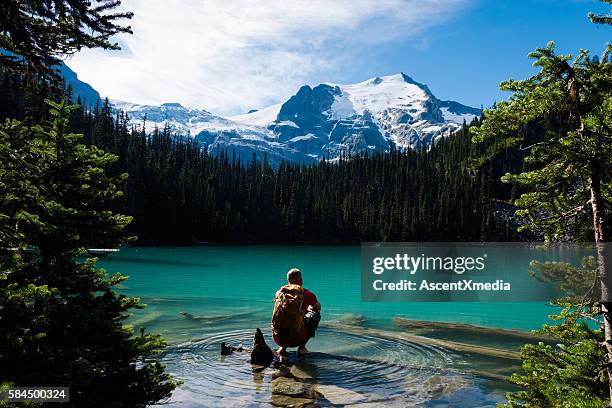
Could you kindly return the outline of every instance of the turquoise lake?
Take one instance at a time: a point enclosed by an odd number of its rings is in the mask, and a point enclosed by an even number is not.
[[[360,247],[211,246],[207,247],[128,247],[101,260],[99,264],[110,273],[119,272],[130,277],[119,289],[123,293],[141,298],[147,307],[130,318],[136,327],[163,334],[170,344],[161,357],[171,373],[185,382],[170,399],[171,406],[192,407],[227,406],[345,406],[349,405],[443,407],[494,407],[512,387],[502,379],[521,366],[514,353],[526,340],[489,331],[485,334],[444,328],[411,330],[395,326],[393,318],[467,324],[491,328],[526,331],[540,327],[555,310],[541,302],[524,303],[410,302],[374,303],[360,301]],[[275,346],[269,335],[269,322],[274,294],[285,281],[286,270],[299,267],[304,274],[304,286],[315,293],[322,305],[322,321],[316,337],[307,344],[312,354],[306,360],[292,363],[289,374],[282,372],[289,367],[270,367],[259,371],[252,368],[245,352],[223,357],[219,353],[220,341],[249,347],[256,327],[263,329],[269,346]],[[278,376],[290,377],[316,389],[316,395],[284,396],[275,392]]]

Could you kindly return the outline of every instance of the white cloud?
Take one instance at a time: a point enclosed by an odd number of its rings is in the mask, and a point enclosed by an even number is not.
[[[123,51],[85,50],[66,61],[82,79],[112,98],[139,103],[156,104],[173,101],[223,114],[236,113],[274,103],[291,95],[304,83],[326,80],[325,73],[340,69],[347,56],[357,56],[363,47],[401,37],[412,36],[435,24],[447,21],[467,0],[174,0],[128,0],[124,6],[136,14],[131,23],[135,35],[117,37]]]

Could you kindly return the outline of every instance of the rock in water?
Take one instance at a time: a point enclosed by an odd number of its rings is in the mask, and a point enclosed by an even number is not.
[[[365,317],[361,314],[354,314],[350,313],[352,314],[346,314],[341,316],[337,319],[338,323],[348,325],[359,325],[365,322]]]
[[[427,379],[423,384],[423,389],[427,391],[432,398],[438,399],[453,393],[461,389],[471,385],[471,381],[468,379],[459,375],[447,375],[443,376],[436,374]]]
[[[311,380],[316,377],[315,371],[316,373],[316,366],[314,369],[311,365],[310,367],[304,364],[293,364],[290,368],[290,374],[295,378],[301,380]]]
[[[339,387],[334,385],[316,385],[315,387],[317,392],[335,406],[343,406],[357,404],[365,401],[366,395],[361,394],[357,392],[344,388]]]
[[[312,388],[309,384],[297,381],[291,378],[284,377],[280,377],[271,381],[272,393],[277,394],[298,397],[298,396],[307,397],[311,396],[312,392]]]
[[[274,354],[270,348],[266,343],[262,332],[258,327],[253,339],[253,345],[251,353],[251,363],[254,364],[266,366],[270,365],[274,358]]]

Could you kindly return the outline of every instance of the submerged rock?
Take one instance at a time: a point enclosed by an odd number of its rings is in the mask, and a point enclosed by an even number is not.
[[[290,369],[286,366],[282,365],[277,365],[274,369],[271,374],[272,379],[275,379],[279,377],[288,377],[290,373]]]
[[[273,379],[270,383],[272,395],[271,403],[276,406],[291,407],[301,407],[312,406],[321,396],[317,389],[317,386],[311,383],[294,376],[297,372],[294,365],[289,368],[282,366],[274,370],[273,375]],[[306,373],[299,372],[301,375]]]
[[[337,320],[340,324],[351,325],[359,325],[364,323],[365,319],[363,315],[361,314],[347,314],[340,316]]]
[[[439,398],[453,393],[472,384],[473,383],[466,378],[458,375],[441,375],[437,374],[432,376],[423,383],[423,388],[432,398]]]
[[[288,377],[278,377],[271,381],[272,396],[271,401],[272,405],[286,407],[303,407],[312,406],[320,396],[315,387],[309,383],[297,381],[295,379]]]
[[[312,388],[309,384],[297,381],[291,378],[285,377],[279,377],[271,381],[272,394],[276,394],[292,396],[304,396],[308,397],[312,396]]]
[[[364,315],[360,314],[350,313],[346,313],[348,314],[343,314],[336,317],[332,319],[326,319],[324,325],[328,327],[333,327],[342,328],[346,326],[353,326],[358,327],[363,325],[366,321]]]
[[[248,316],[252,314],[252,312],[236,313],[227,314],[221,315],[195,315],[191,313],[182,310],[179,314],[184,317],[188,320],[202,322],[212,322],[231,319]]]
[[[333,385],[316,385],[316,392],[322,395],[322,397],[329,401],[331,403],[335,405],[339,405],[343,406],[347,405],[354,404],[365,401],[367,398],[367,396],[351,390]]]
[[[345,407],[371,408],[379,408],[384,406],[386,408],[401,408],[421,406],[422,405],[412,404],[407,405],[406,402],[398,399],[385,399],[384,401],[368,402],[361,402],[354,404],[345,405]]]
[[[279,395],[273,394],[271,400],[271,404],[274,406],[283,407],[302,408],[314,406],[315,400],[309,398],[295,397],[283,395]]]
[[[212,406],[216,408],[225,408],[248,407],[252,407],[259,406],[259,404],[254,404],[251,396],[232,396],[223,398],[219,401],[214,403],[214,405],[208,402],[199,406],[203,408],[208,408]],[[179,405],[180,408],[183,408],[183,406]],[[189,406],[185,408],[190,408]]]
[[[227,316],[213,316],[195,315],[191,313],[185,311],[181,311],[179,314],[186,318],[186,319],[194,321],[201,321],[222,320],[227,318]]]
[[[310,367],[311,369],[309,373],[308,367],[303,365],[293,364],[290,368],[289,373],[295,378],[303,380],[307,380],[315,378],[315,374],[311,371],[315,371]]]

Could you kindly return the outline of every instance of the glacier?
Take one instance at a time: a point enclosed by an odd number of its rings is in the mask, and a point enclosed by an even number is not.
[[[159,106],[141,105],[120,101],[111,101],[115,109],[128,113],[131,124],[145,126],[147,132],[168,126],[176,132],[189,135],[211,151],[226,150],[234,153],[243,161],[266,159],[272,165],[279,165],[283,160],[308,164],[324,160],[336,160],[340,157],[366,151],[387,151],[392,148],[403,149],[424,149],[460,128],[464,122],[469,123],[481,114],[481,110],[453,101],[438,100],[426,85],[417,82],[403,73],[373,78],[360,83],[348,85],[325,83],[312,87],[305,85],[285,102],[240,115],[225,117],[218,116],[205,110],[185,107],[177,103],[166,103]]]

